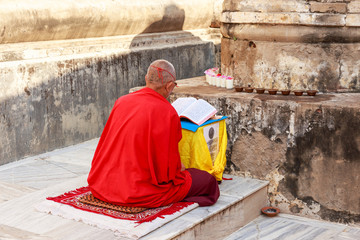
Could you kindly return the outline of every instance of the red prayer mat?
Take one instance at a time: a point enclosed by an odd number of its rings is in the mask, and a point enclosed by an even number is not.
[[[59,203],[69,205],[76,208],[81,210],[109,216],[117,219],[130,220],[140,224],[146,222],[150,222],[159,217],[162,218],[167,215],[171,215],[190,205],[195,204],[191,202],[180,202],[171,204],[167,206],[155,208],[142,208],[142,211],[136,213],[140,208],[136,207],[133,208],[133,212],[131,207],[127,207],[111,204],[109,204],[113,206],[109,208],[109,205],[105,206],[99,206],[102,204],[88,204],[83,201],[87,196],[91,194],[89,187],[84,187],[71,191],[55,197],[48,197],[47,200],[51,200]],[[128,212],[120,211],[118,210],[121,209]],[[117,211],[116,208],[119,208]]]

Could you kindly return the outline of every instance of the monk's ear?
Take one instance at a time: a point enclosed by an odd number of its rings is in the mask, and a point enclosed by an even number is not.
[[[172,85],[171,81],[170,81],[166,83],[165,86],[166,91],[169,92],[171,91],[171,87]]]

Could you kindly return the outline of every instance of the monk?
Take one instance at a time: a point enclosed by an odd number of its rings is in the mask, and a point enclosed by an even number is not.
[[[175,69],[172,64],[165,60],[157,60],[149,66],[145,79],[146,87],[140,90],[121,97],[116,101],[102,134],[95,152],[88,178],[88,183],[92,193],[98,199],[115,204],[126,206],[146,207],[150,208],[168,205],[172,203],[182,201],[197,202],[201,206],[209,206],[216,202],[220,194],[216,179],[207,172],[196,169],[185,169],[181,162],[178,148],[178,144],[182,136],[180,120],[175,110],[166,99],[177,85]]]

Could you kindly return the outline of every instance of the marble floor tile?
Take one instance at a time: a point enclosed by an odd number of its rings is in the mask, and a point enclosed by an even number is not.
[[[44,189],[25,194],[23,196],[4,202],[0,204],[0,223],[8,226],[21,229],[25,231],[29,231],[38,234],[43,234],[56,228],[71,223],[75,225],[75,221],[69,220],[63,218],[40,212],[35,209],[35,206],[45,200],[46,197],[59,195],[71,190],[78,188],[86,184],[86,176],[77,177],[63,180],[62,182]],[[76,223],[77,225],[82,223]]]
[[[64,156],[73,159],[74,162],[81,161],[85,161],[89,163],[91,163],[95,151],[94,150],[90,150],[86,148],[80,148],[73,151],[64,152],[60,154],[57,155],[60,156]],[[49,156],[50,158],[52,157],[50,156]]]
[[[59,154],[61,155],[55,155],[41,158],[43,160],[54,163],[54,164],[59,163],[64,163],[78,165],[84,166],[90,169],[92,158],[88,157],[84,158],[74,158],[73,156],[64,154]]]
[[[23,186],[16,184],[9,183],[5,182],[0,182],[0,203],[11,200],[12,199],[23,196],[24,194],[32,192],[36,190],[32,188]]]
[[[48,240],[52,240],[52,238],[51,237],[37,234],[27,231],[22,230],[17,228],[12,227],[2,224],[0,224],[0,239],[3,240]]]

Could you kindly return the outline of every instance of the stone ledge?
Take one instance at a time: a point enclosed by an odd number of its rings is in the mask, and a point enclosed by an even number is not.
[[[151,47],[161,47],[161,48],[181,45],[190,43],[195,44],[203,42],[214,42],[214,44],[219,44],[221,37],[220,29],[210,28],[196,30],[168,32],[166,35],[162,33],[152,33],[136,35],[131,35],[95,38],[81,39],[33,42],[23,43],[0,44],[0,62],[7,62],[23,60],[63,57],[68,56],[71,60],[76,55],[84,54],[89,55],[94,54],[103,55],[116,54],[114,53],[133,51]]]
[[[278,42],[308,43],[353,43],[360,42],[360,32],[358,28],[331,27],[321,26],[284,25],[276,25],[254,24],[238,24],[224,23],[221,27],[221,32],[225,38],[229,38],[233,39],[234,37],[238,40]]]
[[[174,89],[173,93],[170,97],[172,99],[183,96],[188,96],[192,95],[196,97],[203,97],[215,99],[218,98],[230,98],[249,101],[266,101],[278,104],[297,104],[301,105],[303,104],[308,106],[312,105],[317,106],[320,104],[324,107],[343,108],[348,108],[360,111],[360,93],[337,93],[327,94],[319,93],[314,97],[306,96],[306,94],[300,97],[298,97],[292,94],[288,96],[284,96],[278,93],[277,95],[262,94],[239,92],[237,92],[233,89],[230,90],[223,88],[212,86],[205,82],[205,77],[202,76],[188,79],[178,80],[178,86],[180,87]]]
[[[221,18],[222,23],[243,24],[271,24],[294,25],[321,26],[329,26],[333,27],[338,26],[345,26],[347,22],[346,19],[347,15],[343,14],[314,13],[269,13],[247,12],[223,12]],[[350,26],[355,27],[360,26],[360,25],[355,22]]]

